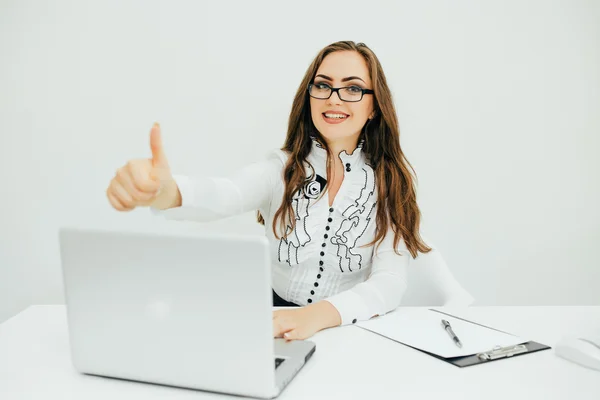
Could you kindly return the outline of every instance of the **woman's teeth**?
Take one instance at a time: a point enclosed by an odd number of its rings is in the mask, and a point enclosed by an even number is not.
[[[326,114],[324,115],[328,118],[339,119],[343,119],[348,117],[346,115],[338,114]]]

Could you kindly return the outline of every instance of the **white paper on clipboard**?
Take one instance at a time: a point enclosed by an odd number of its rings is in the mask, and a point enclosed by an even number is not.
[[[503,347],[512,346],[528,342],[526,338],[517,336],[486,327],[446,314],[423,308],[400,308],[387,314],[370,320],[358,322],[355,325],[412,347],[446,358],[466,356],[489,351],[498,346]],[[456,345],[442,325],[442,319],[449,321],[454,332],[462,344],[462,349]]]

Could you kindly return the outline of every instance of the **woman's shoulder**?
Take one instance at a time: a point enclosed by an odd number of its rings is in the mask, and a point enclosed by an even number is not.
[[[289,158],[289,153],[281,149],[275,148],[268,150],[264,153],[263,159],[269,162],[273,162],[281,166],[281,167],[285,166]]]

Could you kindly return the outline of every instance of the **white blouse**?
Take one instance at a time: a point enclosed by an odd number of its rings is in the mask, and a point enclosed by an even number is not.
[[[394,232],[389,228],[386,236],[375,255],[373,246],[361,247],[373,240],[376,228],[377,194],[374,171],[368,163],[360,145],[350,154],[343,150],[339,155],[345,169],[343,181],[330,208],[328,192],[319,198],[327,183],[326,162],[328,153],[315,139],[308,160],[314,169],[314,177],[292,199],[296,222],[293,232],[288,226],[287,236],[276,240],[272,230],[273,216],[280,206],[284,190],[283,171],[288,155],[280,150],[274,151],[264,160],[246,166],[228,178],[174,176],[182,197],[182,206],[158,212],[169,219],[209,221],[259,209],[265,221],[265,233],[271,245],[272,273],[272,287],[283,299],[301,305],[328,300],[341,314],[342,325],[368,319],[376,315],[382,315],[398,307],[406,288],[407,267],[411,256],[402,239],[399,244],[400,256],[393,251]],[[312,176],[313,170],[306,164],[306,177]]]

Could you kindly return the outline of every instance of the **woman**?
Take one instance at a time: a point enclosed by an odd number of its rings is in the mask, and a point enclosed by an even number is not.
[[[274,338],[304,339],[325,328],[353,323],[386,313],[398,307],[406,287],[406,270],[410,258],[431,250],[419,236],[420,214],[410,165],[400,147],[398,123],[391,95],[381,65],[375,55],[365,44],[342,40],[321,50],[306,72],[294,99],[284,146],[264,160],[247,166],[228,179],[196,178],[172,175],[162,146],[160,128],[156,123],[151,130],[152,159],[132,160],[119,169],[109,186],[107,196],[112,206],[119,211],[127,211],[139,206],[149,206],[170,218],[208,221],[256,209],[271,245],[274,306],[301,306],[273,311]]]

